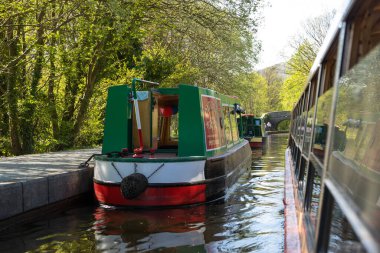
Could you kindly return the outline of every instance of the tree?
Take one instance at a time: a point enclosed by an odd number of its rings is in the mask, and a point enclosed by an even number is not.
[[[281,73],[281,64],[278,64],[267,68],[262,71],[262,75],[265,79],[267,83],[267,87],[268,86],[266,95],[268,98],[269,107],[268,110],[271,111],[278,111],[282,109],[282,106],[280,102],[280,91],[284,78],[280,73]]]
[[[287,67],[286,69],[288,76],[285,80],[281,88],[280,97],[282,106],[284,110],[291,110],[302,92],[307,80],[311,68],[318,51],[321,46],[326,35],[332,19],[335,13],[336,12],[327,12],[319,16],[307,20],[307,21],[304,25],[303,30],[292,43],[292,47],[295,49],[295,53],[291,57],[287,63]]]
[[[258,44],[254,39],[257,23],[257,14],[262,0],[213,1],[205,0],[186,1],[178,0],[106,0],[102,1],[90,0],[31,0],[29,1],[9,1],[5,4],[0,2],[0,67],[0,154],[17,154],[57,150],[79,146],[99,144],[102,136],[106,90],[111,85],[129,82],[132,77],[140,77],[160,82],[163,87],[170,87],[182,83],[196,84],[227,93],[232,93],[239,89],[238,77],[250,70],[258,49]]]

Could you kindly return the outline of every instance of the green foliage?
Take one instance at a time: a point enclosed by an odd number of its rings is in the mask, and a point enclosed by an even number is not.
[[[307,40],[300,44],[296,51],[292,56],[287,63],[286,68],[288,76],[283,83],[280,92],[280,98],[283,111],[284,110],[292,110],[295,104],[299,98],[306,84],[309,73],[316,55],[312,45]]]
[[[277,130],[280,131],[288,131],[290,127],[290,120],[284,120],[280,122],[277,126]]]
[[[252,114],[259,116],[270,109],[269,99],[267,95],[268,93],[268,82],[263,76],[256,72],[253,72],[249,74],[242,75],[235,81],[240,85],[231,93],[237,95],[242,102],[242,105],[246,112]]]
[[[250,101],[246,91],[253,88],[257,97],[262,90],[253,85],[261,83],[257,77],[251,78],[254,84],[249,84],[249,78],[244,78],[242,89],[238,79],[251,69],[251,64],[255,61],[259,46],[254,38],[261,0],[218,1],[147,0],[74,0],[70,1],[52,0],[31,0],[29,1],[10,1],[0,6],[0,153],[4,155],[51,151],[75,147],[98,145],[102,140],[105,99],[107,87],[122,83],[129,83],[133,77],[140,77],[160,82],[163,87],[171,87],[181,83],[195,84],[231,94],[238,91],[245,100]]]
[[[280,97],[283,110],[292,110],[295,104],[299,98],[302,92],[304,87],[307,80],[307,75],[306,75],[302,73],[296,73],[286,78],[281,88]]]
[[[305,23],[303,31],[297,35],[300,37],[294,43],[293,48],[295,49],[295,53],[291,57],[287,63],[286,69],[288,76],[283,83],[280,93],[280,98],[283,110],[292,110],[295,104],[298,100],[306,84],[309,73],[315,58],[316,58],[317,52],[321,46],[331,21],[335,13],[333,12],[328,12],[310,19]]]

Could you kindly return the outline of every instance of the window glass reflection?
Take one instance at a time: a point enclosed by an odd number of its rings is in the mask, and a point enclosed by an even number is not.
[[[170,140],[173,141],[178,141],[178,113],[176,114],[171,116],[170,121]]]
[[[239,138],[239,133],[238,129],[237,120],[241,120],[236,118],[236,114],[231,114],[231,113],[229,114],[231,125],[233,141],[236,142]]]
[[[332,142],[333,150],[331,154],[328,170],[330,175],[334,178],[348,198],[351,198],[360,211],[361,216],[369,228],[377,235],[380,230],[380,129],[380,46],[378,46],[340,79],[338,85],[338,100],[336,108],[336,118]]]
[[[328,249],[328,252],[338,252],[343,253],[347,252],[360,253],[365,252],[364,248],[358,239],[353,230],[350,224],[343,214],[342,211],[335,202],[332,213],[332,220],[330,230]]]
[[[310,205],[310,217],[313,225],[316,226],[316,219],[318,214],[319,204],[320,195],[321,187],[321,180],[319,175],[318,175],[317,171],[314,171],[313,183],[312,188],[312,193]]]
[[[305,131],[304,142],[303,147],[303,151],[307,156],[309,153],[310,146],[311,140],[311,135],[313,122],[314,112],[314,107],[312,107],[307,114],[306,126]]]
[[[230,113],[231,109],[230,108],[226,106],[227,107],[223,107],[224,119],[224,129],[226,137],[227,145],[229,145],[233,143],[232,136],[231,128]]]
[[[322,164],[324,160],[326,146],[328,127],[328,123],[329,123],[332,100],[333,89],[330,89],[320,97],[319,97],[317,106],[316,111],[317,109],[314,129],[314,133],[313,140],[312,151]]]

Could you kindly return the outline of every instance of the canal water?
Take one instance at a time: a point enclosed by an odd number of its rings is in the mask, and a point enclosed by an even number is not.
[[[187,252],[283,252],[284,242],[283,190],[284,168],[284,154],[287,143],[287,135],[273,135],[268,138],[264,150],[254,150],[252,167],[250,171],[242,176],[234,187],[230,189],[224,199],[211,203],[190,207],[150,210],[118,210],[100,207],[91,201],[73,207],[69,207],[65,210],[41,217],[39,221],[19,226],[11,230],[0,232],[0,252]]]

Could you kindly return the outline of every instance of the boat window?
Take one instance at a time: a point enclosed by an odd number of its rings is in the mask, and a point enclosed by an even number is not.
[[[239,132],[237,122],[237,120],[241,120],[236,117],[236,114],[232,113],[229,114],[231,124],[232,134],[233,141],[236,143],[239,139]]]
[[[308,156],[309,152],[311,141],[312,135],[311,137],[313,123],[314,117],[314,113],[315,109],[314,104],[315,94],[317,85],[318,71],[316,71],[312,80],[310,84],[310,88],[309,103],[308,107],[309,109],[305,116],[306,118],[306,124],[304,141],[303,148],[303,152]]]
[[[229,145],[233,143],[232,133],[231,122],[230,114],[231,108],[227,106],[225,106],[223,107],[224,125],[224,129],[226,137],[227,145]]]
[[[246,116],[246,129],[245,134],[251,136],[255,135],[254,134],[254,126],[253,117],[248,116],[247,118]]]
[[[253,115],[245,115],[241,117],[242,125],[242,137],[247,137],[249,138],[255,136],[261,136],[261,120],[259,119],[255,119]],[[238,119],[238,125],[240,125],[240,119]]]
[[[318,76],[320,71],[319,67],[318,69],[315,73],[312,79],[311,84],[311,94],[309,104],[309,108],[313,107],[315,104],[317,95],[318,81]]]
[[[155,125],[158,129],[157,133],[158,137],[158,145],[157,143],[158,148],[170,149],[178,147],[178,142],[179,134],[178,130],[179,126],[178,121],[179,117],[178,106],[178,95],[161,95],[159,94],[155,96],[156,101],[155,108],[157,107],[157,121],[159,121]]]
[[[261,120],[260,119],[256,119],[255,122],[255,126],[261,126]]]
[[[339,206],[334,202],[333,207],[332,214],[332,218],[330,228],[329,240],[328,247],[328,252],[366,252],[362,244],[361,244],[352,228],[351,224],[347,220]]]
[[[337,42],[334,42],[332,47],[329,51],[321,69],[322,73],[320,88],[318,95],[318,100],[316,110],[316,116],[314,124],[314,133],[312,138],[313,140],[311,147],[312,152],[322,164],[324,160],[327,138],[328,126],[330,118],[330,114],[332,106],[333,90],[332,88],[334,80],[335,68],[336,60]]]
[[[340,187],[345,189],[344,193],[347,198],[351,199],[358,209],[364,222],[370,228],[374,231],[380,231],[380,200],[379,196],[380,182],[380,107],[379,99],[380,97],[380,62],[379,58],[380,54],[380,45],[379,45],[341,78],[338,83],[338,98],[336,106],[336,112],[334,132],[332,134],[331,147],[332,151],[330,156],[328,169],[329,174]]]
[[[260,137],[262,136],[261,123],[261,119],[254,119],[255,123],[254,124],[254,134],[256,137]]]
[[[309,217],[314,229],[315,229],[319,206],[320,198],[321,184],[321,180],[320,176],[315,168],[312,163],[309,163],[309,170],[307,190],[305,201],[306,210],[308,211]]]
[[[170,140],[173,141],[178,141],[178,113],[176,114],[171,116],[170,119]]]
[[[346,55],[347,61],[349,63],[344,69],[345,72],[359,62],[359,60],[370,52],[374,47],[380,43],[380,11],[379,4],[377,0],[373,0],[369,2],[368,6],[364,5],[359,2],[358,10],[352,13],[352,15],[350,18],[351,22],[347,26],[347,30],[349,41],[347,42],[350,46],[346,47],[350,50],[347,50]]]
[[[304,140],[304,134],[306,126],[307,106],[308,96],[309,90],[309,86],[305,91],[302,97],[301,104],[301,110],[299,118],[298,133],[298,139],[300,144],[302,145]]]
[[[318,97],[322,95],[332,88],[334,84],[336,69],[336,61],[338,46],[338,40],[336,37],[322,64],[322,75],[319,92],[318,93]]]
[[[302,200],[304,196],[307,179],[308,169],[308,163],[304,156],[301,156],[301,161],[300,168],[298,172],[297,179],[298,177],[298,190],[301,195],[302,199],[301,197]]]
[[[156,150],[157,150],[160,133],[161,126],[162,122],[160,120],[159,122],[159,117],[158,106],[156,98],[153,92],[151,96],[152,98],[151,104],[153,107],[152,111],[152,115],[151,122],[152,120],[151,127],[151,134],[152,138],[151,149]]]

